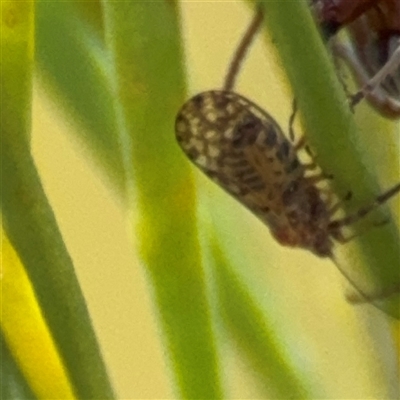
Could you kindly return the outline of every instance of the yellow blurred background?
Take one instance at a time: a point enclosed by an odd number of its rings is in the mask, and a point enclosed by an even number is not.
[[[157,320],[144,270],[136,256],[134,238],[129,238],[126,220],[127,209],[110,184],[90,159],[89,154],[69,131],[79,128],[52,101],[40,84],[36,83],[34,92],[33,129],[33,152],[43,183],[77,272],[112,381],[119,399],[174,399],[173,386],[158,331]],[[243,266],[244,279],[257,289],[262,307],[267,310],[295,362],[316,387],[323,388],[329,398],[388,398],[388,382],[397,382],[396,359],[388,321],[384,314],[368,305],[353,307],[345,302],[342,279],[332,263],[320,260],[306,252],[285,249],[274,243],[266,228],[252,215],[196,171],[201,202],[200,208],[201,222],[214,224],[223,237],[224,247],[232,249],[232,259],[236,258],[245,241],[246,250],[256,262],[246,262]],[[244,3],[237,1],[186,1],[181,3],[190,91],[189,96],[203,90],[220,88],[231,56],[252,15]],[[260,35],[253,47],[241,73],[237,90],[260,105],[276,118],[286,133],[291,107],[291,95],[272,53],[267,54]],[[261,394],[251,371],[230,339],[223,335],[223,372],[231,398],[240,399],[260,398]],[[273,292],[264,292],[263,281],[272,282]],[[171,141],[175,139],[171,120]],[[218,206],[226,212],[217,212]]]

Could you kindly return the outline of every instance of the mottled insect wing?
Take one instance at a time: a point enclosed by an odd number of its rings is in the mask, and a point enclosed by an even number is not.
[[[209,91],[197,95],[188,101],[181,109],[176,119],[176,133],[177,139],[186,155],[206,174],[232,195],[266,222],[269,223],[268,211],[273,211],[277,215],[282,211],[275,196],[280,192],[277,188],[282,186],[282,179],[292,172],[303,173],[295,152],[272,117],[249,100],[233,92],[221,91]],[[290,159],[289,163],[279,161],[279,157],[286,160]]]

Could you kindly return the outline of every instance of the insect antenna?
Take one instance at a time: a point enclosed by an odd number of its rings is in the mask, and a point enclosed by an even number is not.
[[[377,207],[384,203],[399,192],[400,192],[400,183],[399,183],[381,195],[376,197],[374,201],[371,204],[361,208],[355,213],[341,219],[334,220],[328,224],[328,229],[332,231],[336,230],[344,226],[352,224],[363,218]]]
[[[224,82],[223,89],[227,91],[231,91],[235,85],[236,80],[241,64],[244,59],[249,48],[257,32],[261,25],[263,18],[263,13],[260,6],[258,6],[256,13],[240,43],[237,49],[229,66],[228,72]]]

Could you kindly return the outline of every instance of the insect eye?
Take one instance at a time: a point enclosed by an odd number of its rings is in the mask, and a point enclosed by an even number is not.
[[[247,146],[253,144],[257,139],[259,133],[262,127],[261,121],[257,118],[253,116],[249,116],[240,122],[237,126],[234,133],[232,141],[232,145],[237,148]]]

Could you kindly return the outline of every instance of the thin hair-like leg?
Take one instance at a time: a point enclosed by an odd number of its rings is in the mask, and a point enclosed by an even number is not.
[[[386,202],[391,198],[400,192],[400,183],[399,183],[379,196],[369,205],[360,209],[355,213],[343,218],[337,220],[333,220],[328,226],[328,228],[331,232],[332,236],[338,241],[342,243],[348,242],[359,235],[355,234],[348,237],[343,237],[341,230],[342,227],[352,224],[363,218],[377,207]],[[355,282],[339,264],[332,254],[331,258],[334,262],[341,273],[351,284],[355,288],[357,293],[353,293],[347,296],[346,297],[349,302],[354,304],[363,303],[369,303],[373,304],[373,302],[385,299],[400,293],[400,283],[397,283],[391,287],[380,292],[371,295],[367,294],[361,290],[359,288]]]
[[[230,64],[227,74],[224,81],[223,90],[230,91],[234,88],[236,80],[241,64],[244,59],[249,48],[257,32],[261,25],[263,18],[263,13],[259,5],[255,14],[244,36],[243,36]]]
[[[381,195],[376,197],[374,201],[370,204],[366,206],[361,208],[355,213],[343,218],[331,221],[328,226],[328,229],[332,232],[339,231],[341,227],[353,224],[364,217],[376,208],[387,201],[398,193],[400,192],[400,182],[393,187]]]
[[[380,70],[352,97],[351,105],[354,106],[366,96],[370,95],[380,85],[388,76],[393,74],[400,65],[400,39],[397,44],[397,47],[388,60]],[[400,108],[400,102],[399,105]]]

